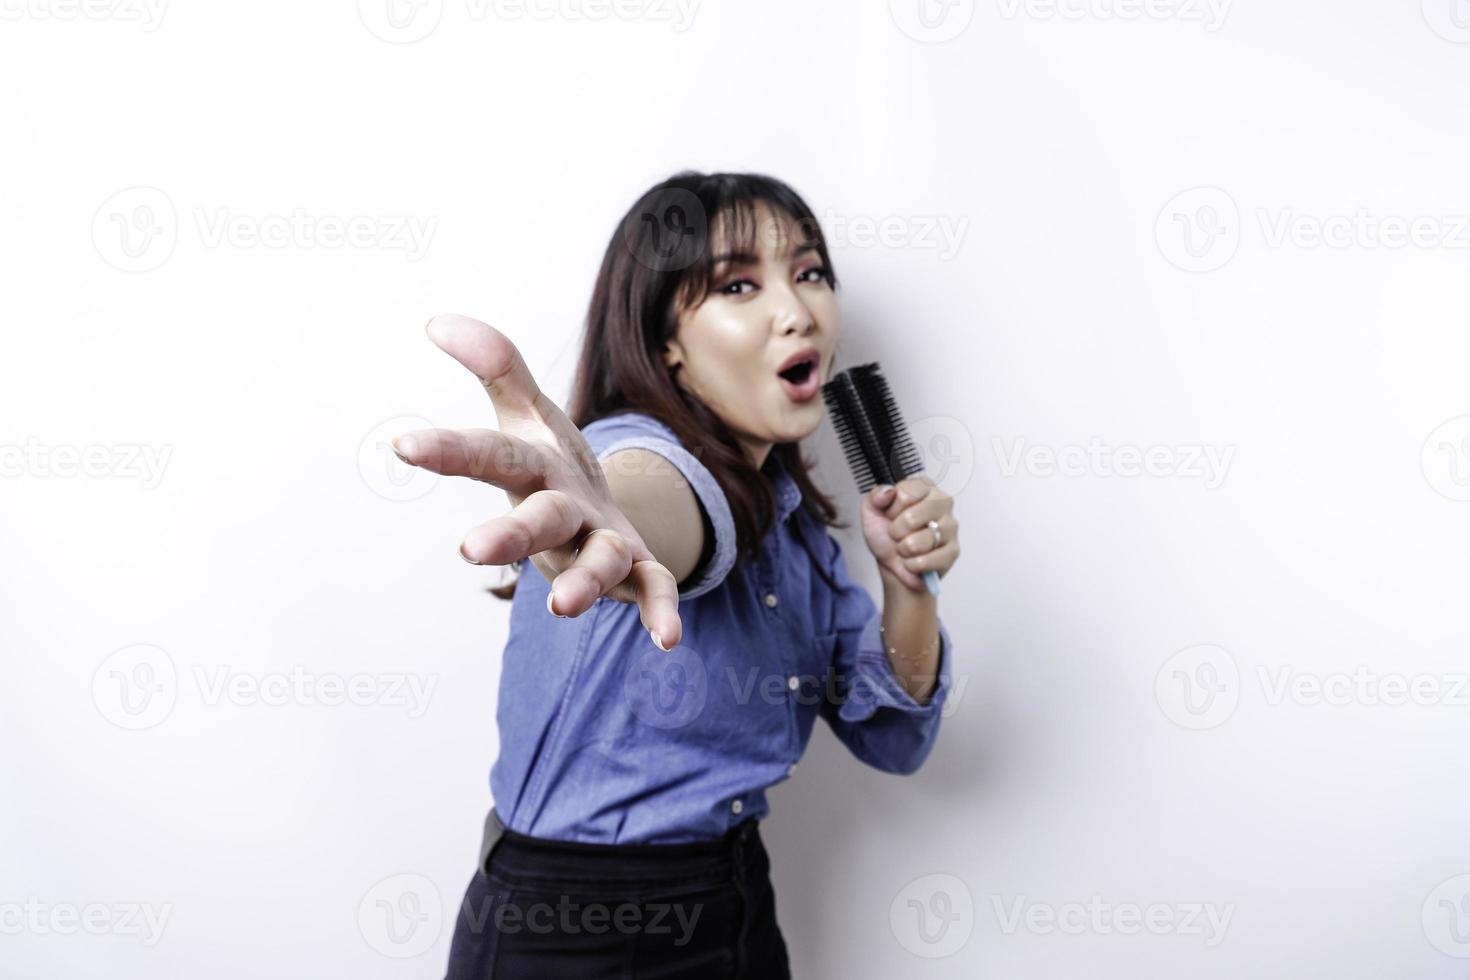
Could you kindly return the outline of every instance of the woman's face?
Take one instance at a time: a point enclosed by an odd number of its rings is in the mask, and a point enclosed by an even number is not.
[[[828,379],[840,327],[835,295],[825,278],[826,271],[818,251],[806,242],[796,224],[787,214],[756,205],[756,255],[731,254],[726,239],[728,221],[716,221],[711,230],[711,246],[716,257],[710,294],[698,306],[681,312],[675,337],[665,345],[665,364],[676,367],[675,380],[730,425],[758,469],[774,443],[795,442],[814,432],[825,409],[819,386]],[[811,351],[814,365],[803,381],[799,370],[783,380],[781,370],[792,357]]]

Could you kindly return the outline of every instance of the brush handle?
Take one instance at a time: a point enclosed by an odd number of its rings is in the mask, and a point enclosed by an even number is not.
[[[939,577],[933,570],[922,573],[922,576],[927,589],[930,594],[937,597],[940,593]]]

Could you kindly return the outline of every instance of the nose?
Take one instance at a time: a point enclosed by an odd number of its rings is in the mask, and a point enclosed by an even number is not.
[[[811,311],[796,293],[788,287],[783,290],[772,291],[774,305],[772,315],[773,325],[778,334],[786,334],[794,331],[801,335],[810,334],[815,328],[815,321]]]

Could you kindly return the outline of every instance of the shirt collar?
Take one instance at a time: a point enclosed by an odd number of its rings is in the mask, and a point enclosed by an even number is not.
[[[766,465],[770,469],[769,476],[772,483],[778,513],[781,520],[785,521],[797,508],[803,499],[800,489],[773,448],[768,454]]]

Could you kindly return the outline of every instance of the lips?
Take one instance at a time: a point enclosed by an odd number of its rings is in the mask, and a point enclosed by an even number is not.
[[[778,373],[782,373],[803,362],[810,361],[815,365],[820,359],[820,352],[817,348],[809,346],[794,353],[785,360],[777,369]]]
[[[807,401],[814,397],[820,388],[820,352],[815,348],[806,348],[790,356],[778,370],[778,378],[787,395],[795,401],[802,402]]]

